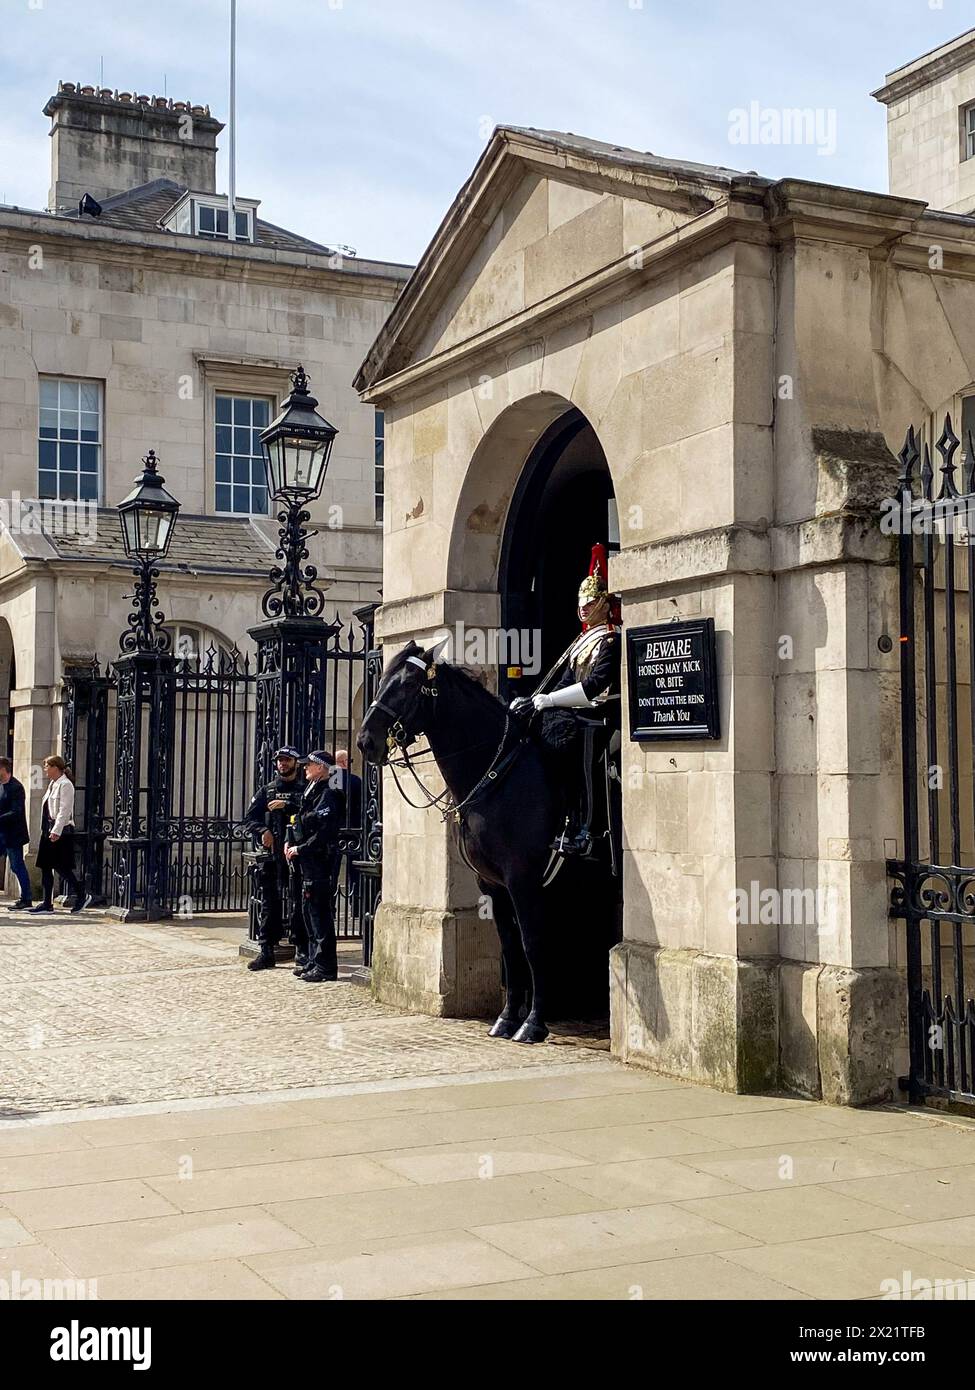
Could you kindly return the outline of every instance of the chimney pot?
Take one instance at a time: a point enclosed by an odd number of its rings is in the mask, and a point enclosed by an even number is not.
[[[207,194],[216,192],[216,152],[221,123],[210,117],[209,108],[161,96],[118,92],[108,88],[59,82],[58,93],[47,103],[44,113],[51,117],[52,180],[49,202],[51,208],[75,207],[86,192],[98,201],[162,178]],[[192,110],[195,119],[187,130],[178,130],[173,116]]]

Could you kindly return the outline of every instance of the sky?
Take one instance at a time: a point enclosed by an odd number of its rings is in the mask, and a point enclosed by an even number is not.
[[[412,264],[422,254],[497,123],[563,130],[667,156],[886,192],[885,109],[869,96],[892,70],[975,25],[972,0],[584,0],[238,0],[237,193],[261,200],[260,216],[320,242],[351,245],[362,256]],[[50,182],[49,122],[41,110],[60,79],[188,100],[227,119],[230,0],[0,0],[0,202],[43,209]],[[804,139],[776,139],[777,113],[787,108],[810,108],[816,116]],[[226,191],[226,131],[218,164],[218,190]]]

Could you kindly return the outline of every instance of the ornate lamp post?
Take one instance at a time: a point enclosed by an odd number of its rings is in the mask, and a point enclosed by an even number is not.
[[[275,420],[262,432],[261,439],[269,497],[282,505],[277,519],[280,523],[278,557],[283,563],[270,571],[273,588],[266,593],[261,607],[268,618],[305,618],[319,615],[324,605],[324,595],[313,586],[318,577],[316,567],[302,564],[308,557],[307,542],[314,533],[305,529],[310,517],[305,506],[320,496],[337,430],[315,410],[319,402],[311,395],[303,366],[292,375],[292,391]]]
[[[327,646],[337,629],[320,618],[325,596],[316,586],[318,571],[308,562],[308,542],[316,532],[309,530],[308,504],[320,496],[337,430],[316,409],[318,402],[311,393],[303,367],[299,366],[292,376],[292,390],[277,417],[261,435],[269,497],[279,504],[279,543],[275,558],[280,562],[269,571],[271,587],[262,598],[262,612],[271,620],[249,630],[257,645],[257,695],[258,741],[255,775],[257,784],[269,779],[274,750],[289,743],[306,749],[310,733],[321,738]]]
[[[163,627],[164,616],[161,611],[152,612],[156,601],[155,583],[159,572],[156,566],[167,555],[180,505],[163,485],[165,480],[157,471],[158,459],[151,449],[143,461],[145,468],[135,487],[118,506],[125,553],[133,561],[137,581],[132,603],[135,610],[128,618],[129,629],[120,637],[120,649],[123,654],[138,652],[169,652],[171,639]]]
[[[153,450],[143,459],[144,470],[132,492],[118,506],[125,555],[133,562],[136,582],[128,624],[119,641],[121,656],[114,664],[117,693],[115,803],[115,835],[109,840],[113,853],[110,912],[122,919],[156,920],[166,916],[169,846],[164,829],[169,812],[175,712],[171,639],[163,627],[164,615],[156,606],[157,565],[168,553],[180,505],[164,486]]]

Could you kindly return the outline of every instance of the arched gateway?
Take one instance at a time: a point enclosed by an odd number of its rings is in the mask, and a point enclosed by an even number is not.
[[[603,887],[597,910],[575,898],[552,925],[552,948],[567,965],[566,998],[607,973],[614,1054],[662,1071],[737,1090],[784,1089],[846,1103],[892,1095],[904,1063],[905,991],[888,916],[887,858],[899,832],[897,748],[885,732],[896,717],[897,644],[880,642],[898,609],[893,552],[874,521],[898,474],[888,443],[901,436],[929,359],[898,330],[907,274],[886,255],[913,212],[902,201],[670,161],[561,133],[499,128],[446,217],[360,371],[356,387],[386,413],[384,591],[376,632],[390,660],[412,639],[427,647],[439,633],[539,632],[538,671],[566,642],[573,593],[594,540],[610,545],[609,587],[621,594],[625,633],[622,746],[623,904]],[[372,976],[378,997],[409,1008],[486,1019],[498,1010],[500,979],[497,939],[449,824],[405,805],[386,783],[383,898],[377,922]],[[524,662],[484,647],[460,654],[488,685],[508,695],[531,684]],[[936,327],[948,361],[951,334]]]

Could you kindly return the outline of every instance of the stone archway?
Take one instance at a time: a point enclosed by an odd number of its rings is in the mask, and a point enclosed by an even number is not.
[[[498,402],[485,402],[482,416],[471,410],[471,395],[448,393],[441,408],[444,416],[457,405],[457,429],[431,430],[430,438],[449,443],[448,454],[434,472],[416,464],[417,434],[413,436],[410,512],[403,538],[387,539],[388,552],[402,555],[403,565],[389,564],[394,597],[385,599],[379,621],[388,659],[407,639],[430,640],[445,632],[499,629],[503,622],[505,533],[517,505],[520,484],[565,425],[574,421],[573,434],[586,430],[607,477],[606,491],[612,495],[609,464],[593,424],[566,394],[538,390],[509,403],[492,415]],[[495,930],[480,910],[477,883],[460,856],[453,827],[403,802],[390,784],[384,795],[384,894],[376,927],[372,980],[379,998],[401,1006],[462,1017],[495,1015],[500,997],[501,971]],[[497,685],[498,663],[490,658],[481,665],[465,652],[462,656],[489,686]],[[443,548],[409,546],[407,539],[413,526],[444,539]],[[572,615],[582,564],[573,560],[568,612]],[[597,971],[600,982],[609,976],[605,951]],[[402,598],[395,591],[406,578],[411,586]],[[435,775],[430,788],[442,786]]]
[[[509,507],[526,464],[550,427],[575,407],[565,396],[550,392],[539,392],[508,405],[487,429],[471,456],[456,502],[447,563],[446,588],[465,591],[498,592],[502,540]]]

